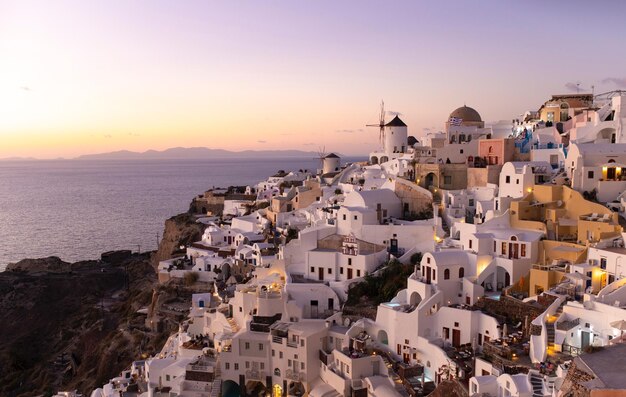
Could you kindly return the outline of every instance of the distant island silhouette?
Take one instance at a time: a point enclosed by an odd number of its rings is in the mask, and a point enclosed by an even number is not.
[[[59,160],[157,160],[191,159],[209,159],[264,158],[319,157],[320,153],[312,151],[290,150],[256,150],[232,151],[221,149],[213,149],[205,147],[192,147],[188,148],[180,147],[166,149],[161,151],[155,150],[150,150],[142,152],[137,152],[124,150],[95,154],[82,155],[74,158],[58,159]],[[38,159],[30,157],[11,157],[0,159],[0,161],[32,161]]]

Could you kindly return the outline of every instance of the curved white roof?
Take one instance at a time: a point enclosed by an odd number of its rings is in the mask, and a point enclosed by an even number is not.
[[[354,191],[347,195],[344,201],[344,205],[348,207],[356,207],[376,209],[376,203],[387,204],[400,204],[400,200],[392,190],[388,189],[374,189],[376,190]]]

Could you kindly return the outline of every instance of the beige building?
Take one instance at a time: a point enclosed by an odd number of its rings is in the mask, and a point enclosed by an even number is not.
[[[467,188],[467,168],[466,164],[433,164],[417,163],[415,166],[416,183],[420,186],[436,193],[439,189],[450,190],[458,190]]]
[[[433,196],[431,192],[416,184],[410,181],[398,178],[393,182],[395,183],[394,190],[395,194],[401,199],[402,207],[403,217],[410,217],[414,215],[428,211],[432,208]]]
[[[511,202],[510,209],[510,221],[511,227],[541,231],[546,234],[547,240],[540,241],[538,260],[532,267],[529,275],[514,287],[514,291],[523,290],[534,296],[557,285],[570,270],[571,266],[585,263],[589,246],[598,241],[621,237],[622,228],[618,223],[617,214],[602,205],[585,200],[580,193],[565,186],[537,185],[522,199]],[[606,284],[605,272],[597,271],[592,273],[590,283],[594,290],[598,290]]]
[[[593,105],[593,94],[566,94],[564,95],[553,95],[551,99],[545,102],[538,111],[540,119],[545,122],[554,122],[552,123],[564,122],[571,119],[576,115],[582,112],[582,109],[586,109]]]

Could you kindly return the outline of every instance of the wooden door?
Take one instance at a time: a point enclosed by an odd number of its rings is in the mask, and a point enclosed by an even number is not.
[[[353,278],[353,270],[352,268],[348,268],[347,271],[347,279],[349,280]]]
[[[454,347],[459,347],[461,338],[460,330],[456,329],[453,329],[452,342]]]
[[[324,268],[322,267],[318,267],[318,278],[320,281],[324,280]]]

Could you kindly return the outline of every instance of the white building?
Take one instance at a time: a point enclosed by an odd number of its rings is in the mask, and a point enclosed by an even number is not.
[[[590,192],[595,190],[599,201],[606,202],[615,200],[622,191],[626,190],[626,174],[621,173],[626,164],[626,143],[596,143],[594,144],[574,144],[570,145],[566,161],[566,169],[571,181],[572,188],[580,192]]]
[[[499,197],[505,197],[520,198],[531,192],[534,186],[538,184],[542,184],[550,182],[552,177],[553,171],[550,163],[544,162],[508,162],[503,165],[500,175],[499,192]]]

